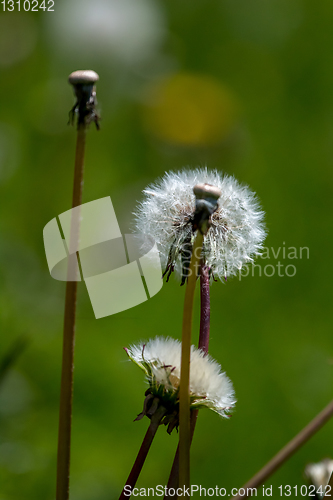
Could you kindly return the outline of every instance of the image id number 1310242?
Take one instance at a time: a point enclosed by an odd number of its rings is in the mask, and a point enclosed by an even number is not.
[[[307,497],[313,497],[317,498],[316,494],[321,498],[331,497],[331,486],[329,485],[317,487],[313,485],[308,485],[310,486],[304,485],[300,486],[296,485],[297,486],[283,485],[285,486],[280,485],[278,488],[280,496],[290,497],[288,496],[298,497],[296,496]]]
[[[45,0],[41,1],[35,0],[2,0],[0,3],[2,7],[2,12],[21,12],[19,11],[34,12],[42,11],[53,12],[54,10],[54,0]]]

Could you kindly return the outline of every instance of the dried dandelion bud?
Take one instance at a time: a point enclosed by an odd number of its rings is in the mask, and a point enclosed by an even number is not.
[[[74,92],[77,100],[70,112],[70,123],[74,123],[75,112],[78,112],[78,126],[82,125],[88,125],[91,121],[95,122],[97,129],[99,129],[99,116],[96,109],[97,100],[96,99],[96,90],[95,83],[99,80],[99,76],[94,70],[78,70],[71,73],[68,78],[69,83],[74,86]]]
[[[78,85],[93,85],[99,80],[99,76],[95,71],[91,70],[78,70],[71,73],[68,78],[69,83],[75,86]]]

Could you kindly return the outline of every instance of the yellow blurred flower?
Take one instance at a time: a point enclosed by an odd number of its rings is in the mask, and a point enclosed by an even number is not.
[[[209,76],[180,73],[168,77],[150,86],[147,93],[147,100],[144,109],[144,120],[149,131],[161,139],[171,143],[188,146],[209,146],[220,142],[227,137],[235,125],[238,113],[238,107],[232,94],[223,84]]]

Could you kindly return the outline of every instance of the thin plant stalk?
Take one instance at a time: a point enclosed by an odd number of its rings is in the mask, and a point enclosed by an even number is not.
[[[200,271],[200,329],[198,347],[200,349],[208,355],[210,327],[210,295],[209,272],[209,268],[201,260]],[[169,478],[167,486],[167,490],[178,488],[179,478],[179,446],[178,444]],[[199,410],[196,409],[191,411],[190,423],[191,437],[191,444],[193,437]],[[169,498],[176,497],[176,495],[172,496],[166,494],[164,498]]]
[[[203,234],[198,230],[193,248],[189,270],[189,274],[185,294],[182,333],[181,370],[179,397],[180,412],[179,417],[179,487],[190,488],[190,446],[191,442],[190,421],[190,391],[189,393],[191,340],[193,307],[194,295],[197,277],[197,270],[199,266],[203,241]]]
[[[70,456],[71,432],[73,387],[74,354],[75,336],[76,302],[77,304],[77,281],[66,281],[66,288],[63,340],[62,367],[60,397],[58,442],[57,471],[56,500],[68,500],[69,494]],[[86,131],[86,127],[85,123],[81,123],[78,127],[75,162],[72,208],[82,205],[82,195],[84,163]],[[76,248],[79,237],[79,214],[72,215],[70,239],[70,248]],[[69,260],[68,274],[73,280],[75,271],[72,267],[70,263],[75,261]]]
[[[171,498],[178,498],[176,492],[173,494],[168,494],[169,491],[178,489],[179,484],[179,446],[178,444],[174,459],[167,485],[167,492],[164,497],[164,499]],[[190,423],[190,443],[192,443],[195,427],[199,411],[198,409],[191,410]]]
[[[243,486],[244,492],[251,491],[250,488],[256,488],[260,486],[282,465],[304,444],[333,416],[333,399],[309,424],[305,427],[285,446],[256,474]],[[240,496],[239,494],[231,499],[233,500],[239,500],[247,497],[247,494]],[[330,481],[332,482],[332,477]]]
[[[151,418],[151,421],[141,446],[131,471],[126,482],[126,484],[118,500],[123,500],[129,497],[128,492],[133,489],[140,474],[151,445],[158,428],[167,410],[161,405],[156,412]]]
[[[205,265],[203,261],[201,261],[200,272],[200,327],[198,347],[200,349],[207,355],[209,347],[210,325],[210,292],[209,273],[209,269],[207,265]]]
[[[64,322],[62,366],[60,398],[58,442],[57,467],[56,500],[68,500],[69,496],[70,458],[71,432],[73,388],[75,329],[78,273],[77,252],[79,240],[80,212],[80,207],[82,203],[83,179],[86,133],[87,126],[91,121],[95,122],[97,129],[99,128],[98,122],[99,118],[96,108],[96,95],[95,84],[99,78],[98,74],[91,70],[79,70],[70,74],[68,80],[73,87],[76,98],[76,102],[70,112],[70,123],[74,123],[75,114],[76,110],[78,116],[77,125],[77,136],[73,187],[72,210],[71,223],[69,241],[69,250],[66,289]]]

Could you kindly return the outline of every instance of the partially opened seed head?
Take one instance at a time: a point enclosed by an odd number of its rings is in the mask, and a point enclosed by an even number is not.
[[[150,418],[152,413],[161,405],[168,409],[162,423],[168,426],[168,432],[171,433],[174,428],[178,427],[179,411],[179,394],[181,363],[181,343],[177,340],[171,338],[157,337],[146,342],[133,345],[125,350],[130,359],[144,371],[149,387],[145,394],[146,396],[143,411],[137,416],[138,421],[146,415]],[[192,346],[191,351],[190,393],[190,405],[191,409],[209,408],[222,417],[228,417],[236,402],[235,395],[232,382],[222,370],[220,365],[208,355]],[[156,408],[150,408],[154,401]]]

